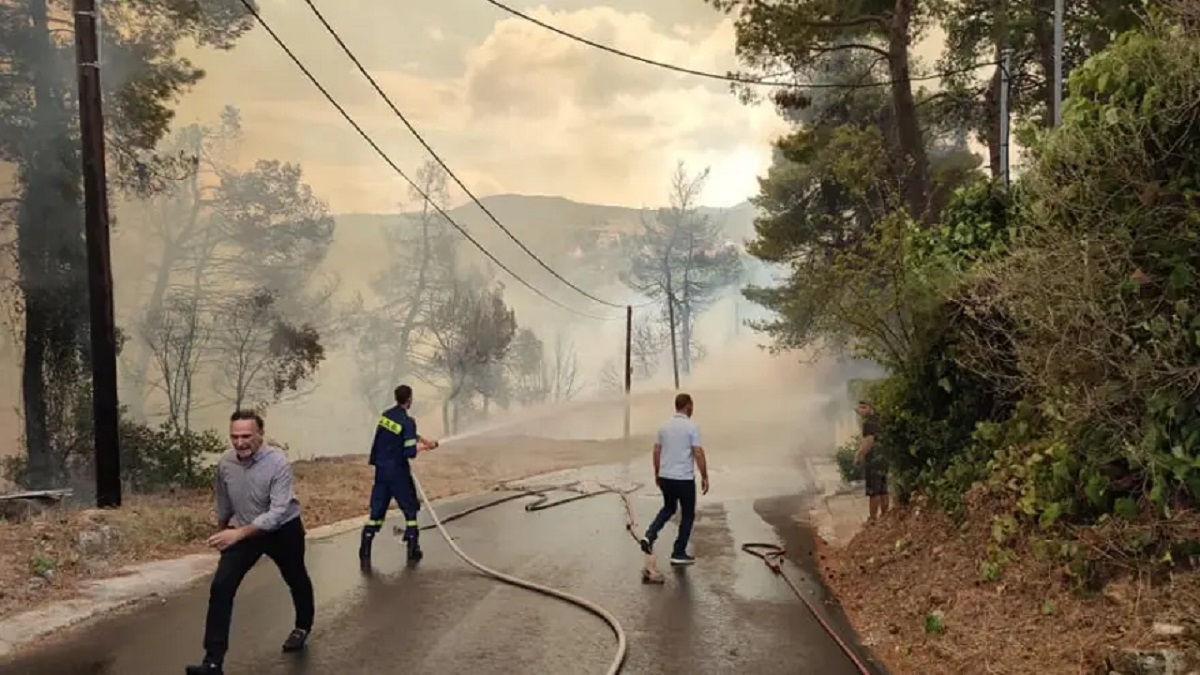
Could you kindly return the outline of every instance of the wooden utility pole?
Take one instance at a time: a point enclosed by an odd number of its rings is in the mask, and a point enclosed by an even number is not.
[[[626,310],[625,355],[625,373],[624,388],[625,392],[624,409],[624,437],[627,441],[630,437],[631,425],[631,401],[632,365],[631,360],[632,352],[631,348],[632,330],[632,306],[627,305]]]
[[[670,331],[674,385],[675,390],[679,391],[679,378],[678,355],[673,291],[670,277],[668,274],[667,281],[667,296]]]
[[[120,507],[122,500],[118,430],[119,425],[116,341],[105,162],[104,130],[100,76],[98,23],[99,17],[95,0],[74,0],[74,15],[85,204],[85,220],[89,291],[93,402],[94,458],[96,477],[96,503],[99,508]]]

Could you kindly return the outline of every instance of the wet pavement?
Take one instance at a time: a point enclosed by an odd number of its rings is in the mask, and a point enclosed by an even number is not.
[[[460,548],[490,567],[582,596],[603,605],[622,622],[629,642],[626,675],[728,673],[852,675],[858,671],[788,587],[755,558],[740,551],[742,542],[784,540],[803,563],[805,536],[791,518],[812,482],[799,461],[795,466],[766,465],[712,473],[713,492],[701,498],[692,542],[697,564],[677,572],[666,565],[664,550],[658,554],[666,585],[640,584],[641,554],[625,529],[625,511],[617,495],[601,495],[529,514],[520,499],[474,513],[448,525]],[[280,645],[292,624],[290,596],[273,565],[265,558],[245,579],[237,597],[226,672],[232,675],[430,673],[604,673],[613,656],[616,642],[609,627],[596,617],[572,605],[486,578],[460,562],[434,529],[421,535],[426,556],[416,569],[405,566],[400,539],[386,536],[377,541],[373,575],[363,576],[356,563],[357,531],[310,543],[308,560],[317,595],[317,622],[307,651],[298,657],[280,654]],[[130,614],[107,619],[0,666],[0,673],[28,675],[152,675],[178,673],[199,657],[208,587],[203,584]],[[648,473],[641,462],[558,473],[522,485],[547,485],[583,480],[581,487],[628,486]],[[631,496],[640,529],[645,527],[660,503],[652,485]],[[822,596],[810,573],[789,565],[788,572],[809,594]],[[498,496],[487,495],[438,506],[443,517]],[[675,532],[673,523],[665,529],[658,548],[667,550]],[[835,626],[847,626],[830,610]]]

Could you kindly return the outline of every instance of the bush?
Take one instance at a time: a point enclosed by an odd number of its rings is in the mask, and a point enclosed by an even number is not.
[[[861,465],[855,464],[854,459],[860,439],[857,435],[854,438],[839,447],[835,454],[835,458],[842,480],[846,483],[863,480],[864,478],[864,470]]]
[[[136,491],[148,492],[177,487],[188,488],[207,487],[213,483],[215,465],[210,461],[226,449],[226,442],[211,431],[198,432],[184,429],[176,429],[166,421],[156,429],[138,423],[123,421],[121,425],[122,478]]]
[[[140,492],[153,492],[171,488],[199,488],[211,486],[214,476],[214,463],[210,461],[226,449],[226,442],[212,431],[177,430],[165,422],[157,428],[123,419],[119,427],[120,438],[121,472],[123,481],[130,489]],[[6,479],[18,485],[29,486],[26,456],[5,457],[0,467]],[[71,475],[91,475],[92,457],[78,450],[70,456],[71,463],[69,469]]]
[[[985,266],[986,276],[978,294],[980,303],[1012,321],[995,327],[1008,338],[1019,366],[1016,377],[996,376],[995,381],[1014,380],[1045,421],[1046,428],[1035,440],[1007,445],[996,465],[1016,491],[1022,513],[1048,526],[1064,518],[1087,522],[1107,515],[1130,516],[1151,503],[1163,510],[1200,505],[1200,391],[1195,363],[1200,362],[1200,305],[1195,298],[1200,264],[1196,215],[1200,210],[1200,31],[1161,24],[1123,35],[1070,74],[1071,93],[1060,126],[1041,135],[1031,146],[1034,160],[1022,180],[1019,232],[1007,256]]]

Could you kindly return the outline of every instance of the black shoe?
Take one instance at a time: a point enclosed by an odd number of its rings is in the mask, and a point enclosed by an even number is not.
[[[289,634],[282,647],[282,651],[286,653],[295,652],[304,649],[309,632],[307,630],[296,628]]]
[[[374,534],[368,531],[364,531],[361,536],[360,540],[359,557],[360,560],[369,560],[371,556]]]
[[[187,666],[185,670],[185,675],[225,675],[221,665],[216,664],[206,659],[200,664]]]
[[[670,559],[670,563],[677,566],[690,565],[694,563],[695,558],[685,553],[681,554],[673,554]]]
[[[411,562],[419,562],[423,557],[423,552],[419,545],[411,542],[408,548],[407,559]]]
[[[639,538],[639,546],[642,552],[647,555],[652,555],[653,549],[653,543],[650,539],[646,537]]]

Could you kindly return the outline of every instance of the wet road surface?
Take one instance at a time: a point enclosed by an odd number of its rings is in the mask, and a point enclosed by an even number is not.
[[[756,559],[738,550],[744,542],[788,540],[789,546],[804,545],[789,516],[797,510],[807,477],[800,468],[761,467],[729,472],[712,470],[713,492],[701,498],[692,542],[697,564],[678,573],[665,564],[675,524],[666,527],[657,548],[667,584],[652,587],[640,584],[641,554],[625,530],[625,512],[617,495],[602,495],[528,514],[520,499],[469,515],[448,525],[460,548],[490,567],[585,597],[607,607],[623,624],[630,645],[623,674],[731,673],[852,675],[858,671],[785,584]],[[400,539],[384,535],[375,544],[374,574],[365,577],[356,566],[357,531],[310,543],[307,559],[316,590],[318,615],[308,650],[298,657],[280,654],[280,644],[293,624],[290,597],[274,566],[265,558],[245,579],[237,597],[226,672],[232,675],[432,673],[604,673],[615,652],[615,636],[600,619],[572,605],[486,578],[460,562],[434,529],[421,535],[426,558],[414,569],[406,568]],[[0,673],[28,675],[152,675],[177,673],[199,657],[207,595],[206,582],[130,615],[110,618],[0,666]],[[629,485],[646,473],[640,463],[565,472],[521,484],[534,485],[584,480],[583,486]],[[660,505],[653,485],[632,495],[638,526],[643,529]],[[443,517],[498,495],[487,495],[438,506]],[[820,593],[809,576],[792,566],[788,572],[814,594]]]

